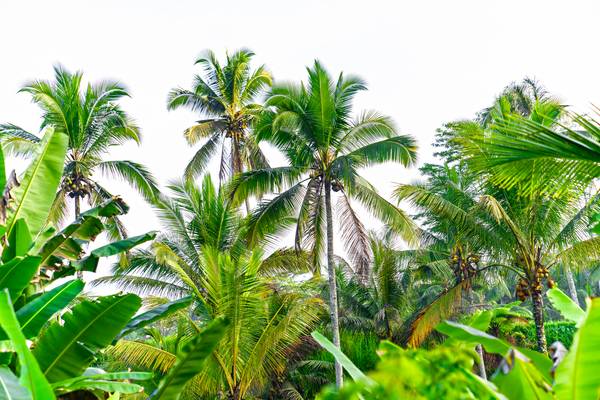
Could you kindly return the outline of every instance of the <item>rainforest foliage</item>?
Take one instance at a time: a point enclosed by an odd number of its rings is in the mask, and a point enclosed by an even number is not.
[[[196,60],[199,70],[190,88],[175,88],[168,93],[167,110],[190,109],[200,118],[182,133],[196,152],[179,178],[159,184],[147,167],[129,160],[111,160],[110,149],[130,141],[141,144],[141,130],[120,104],[129,93],[121,83],[106,81],[84,86],[82,73],[56,66],[54,80],[29,82],[22,89],[41,110],[40,132],[31,133],[11,123],[0,124],[0,383],[0,399],[291,399],[599,399],[600,390],[600,224],[600,125],[593,116],[576,114],[531,78],[508,86],[472,119],[448,122],[437,131],[433,145],[439,163],[420,165],[420,180],[396,184],[389,198],[362,174],[370,167],[394,163],[406,169],[417,165],[418,147],[414,136],[400,132],[391,117],[372,110],[355,110],[355,97],[368,88],[362,78],[341,73],[334,77],[318,60],[308,67],[303,82],[278,82],[265,66],[253,65],[253,52],[242,48],[221,59],[209,50]],[[130,235],[121,217],[130,211],[126,201],[132,193],[113,193],[110,179],[124,180],[151,205],[162,226]],[[30,165],[19,173],[11,168],[16,156],[27,159]],[[365,217],[380,221],[380,230],[366,229]],[[279,152],[285,163],[273,164],[269,152]],[[110,273],[100,276],[98,265],[110,266]],[[387,181],[402,181],[402,177],[386,176]]]

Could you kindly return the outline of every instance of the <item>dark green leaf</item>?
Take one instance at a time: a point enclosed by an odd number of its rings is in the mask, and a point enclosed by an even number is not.
[[[177,400],[180,396],[187,382],[200,372],[203,367],[205,359],[211,354],[218,344],[225,332],[228,323],[224,318],[219,318],[212,322],[189,342],[186,345],[178,355],[176,363],[161,382],[158,389],[151,397],[153,400]]]
[[[109,345],[139,308],[141,304],[140,298],[132,294],[101,297],[94,301],[83,301],[75,306],[72,310],[62,316],[62,323],[54,322],[40,337],[33,352],[48,380],[52,382],[68,379],[81,374],[94,358],[95,351]]]
[[[181,299],[176,300],[163,304],[136,316],[132,319],[116,338],[115,341],[127,334],[159,320],[173,313],[189,306],[193,299],[190,295]]]

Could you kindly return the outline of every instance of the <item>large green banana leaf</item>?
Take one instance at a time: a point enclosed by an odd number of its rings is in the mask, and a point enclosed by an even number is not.
[[[45,240],[39,252],[43,264],[53,255],[57,253],[70,259],[76,259],[65,253],[72,253],[78,256],[82,248],[78,240],[88,241],[93,240],[105,229],[104,225],[100,219],[100,217],[108,218],[123,214],[128,211],[127,205],[120,198],[115,197],[98,206],[84,212],[74,221],[57,234]]]
[[[31,400],[32,398],[28,390],[19,383],[19,380],[8,367],[4,366],[0,366],[0,400]]]
[[[492,378],[492,382],[496,385],[501,393],[507,396],[508,399],[532,399],[541,400],[546,399],[551,400],[553,398],[551,385],[547,382],[545,377],[536,367],[532,361],[517,350],[511,349]]]
[[[550,372],[552,365],[552,361],[544,354],[528,349],[513,346],[502,340],[472,327],[451,321],[445,321],[437,326],[436,330],[452,338],[464,343],[475,345],[479,344],[483,345],[487,352],[497,354],[505,357],[511,350],[515,349],[520,353],[526,356],[536,367],[547,381],[551,381]]]
[[[108,244],[93,250],[90,255],[81,260],[74,263],[75,269],[90,272],[95,272],[100,258],[112,256],[129,250],[145,242],[152,240],[156,237],[156,232],[149,232],[142,235],[131,237]]]
[[[20,377],[19,381],[22,386],[28,389],[33,400],[50,400],[55,399],[52,389],[43,374],[36,360],[28,348],[25,337],[22,333],[14,311],[12,306],[12,302],[8,290],[6,289],[0,291],[0,324],[7,334],[18,356],[20,371]]]
[[[131,332],[142,328],[165,317],[189,306],[193,300],[192,296],[186,296],[186,297],[169,302],[153,308],[134,317],[118,335],[115,340],[117,340]]]
[[[585,317],[585,313],[578,304],[577,304],[568,296],[558,288],[552,288],[547,291],[547,296],[554,308],[556,308],[562,315],[566,319],[576,323],[580,323]]]
[[[556,372],[555,390],[558,400],[576,399],[581,400],[597,400],[600,396],[600,379],[599,375],[600,367],[600,298],[595,298],[589,301],[585,318],[581,323],[568,353],[559,365]]]
[[[5,262],[9,261],[14,258],[20,256],[24,256],[32,246],[32,238],[25,220],[19,218],[16,222],[14,227],[7,238],[8,245],[3,248],[2,255],[2,261]]]
[[[19,309],[16,314],[21,326],[22,331],[26,338],[32,338],[36,336],[53,315],[66,307],[84,288],[84,283],[80,280],[72,280],[61,285],[37,297]]]
[[[361,380],[366,382],[369,384],[373,384],[373,381],[362,372],[342,351],[324,336],[315,330],[311,335],[315,340],[322,347],[333,355],[337,362],[339,362],[348,373],[355,380]]]
[[[48,129],[39,145],[38,151],[23,177],[19,186],[13,189],[12,196],[15,200],[8,213],[7,218],[6,231],[9,236],[19,218],[23,218],[27,223],[32,237],[36,236],[47,222],[47,217],[63,173],[64,161],[68,144],[68,137],[59,130]]]
[[[205,329],[188,342],[177,356],[177,361],[166,376],[162,379],[159,387],[151,397],[154,400],[177,400],[181,395],[187,382],[199,373],[203,367],[205,359],[211,354],[223,336],[228,323],[226,319],[220,318],[210,323]]]
[[[95,351],[109,345],[113,339],[123,328],[140,307],[141,301],[138,296],[132,294],[101,297],[94,301],[83,301],[75,306],[72,310],[62,316],[63,323],[54,322],[40,335],[33,352],[48,380],[54,382],[80,376],[94,359]]]
[[[29,284],[31,279],[36,273],[39,267],[41,258],[36,256],[27,256],[23,257],[18,257],[0,266],[0,289],[7,288],[12,299],[16,300],[22,292]]]
[[[137,384],[131,383],[128,381],[137,380],[148,380],[152,378],[153,374],[149,372],[118,372],[94,374],[88,374],[87,370],[84,375],[74,378],[52,384],[52,387],[57,394],[64,394],[79,390],[99,390],[110,393],[117,392],[129,394],[138,393],[143,391],[143,387]]]

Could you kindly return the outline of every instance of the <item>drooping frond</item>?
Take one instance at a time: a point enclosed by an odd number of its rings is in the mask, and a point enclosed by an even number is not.
[[[115,345],[106,349],[106,355],[111,359],[122,363],[134,370],[139,369],[143,369],[156,372],[162,375],[167,374],[174,364],[176,360],[176,355],[153,345],[141,342],[122,339]]]
[[[103,161],[98,166],[102,172],[121,179],[125,181],[140,193],[148,202],[153,203],[160,191],[156,180],[147,168],[141,164],[126,160],[121,160],[117,161]]]
[[[449,289],[444,291],[439,295],[427,306],[417,313],[412,319],[407,337],[407,344],[412,347],[418,347],[441,321],[450,317],[461,303],[462,297],[462,293],[467,281],[462,281]]]
[[[369,270],[371,259],[371,255],[369,238],[365,228],[358,216],[352,208],[348,198],[344,193],[339,198],[337,206],[338,214],[339,228],[346,252],[350,257],[350,259],[358,276],[361,281],[366,283],[367,278],[369,275]]]

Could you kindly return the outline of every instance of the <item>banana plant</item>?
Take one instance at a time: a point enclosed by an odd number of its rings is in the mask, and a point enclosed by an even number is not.
[[[530,350],[516,348],[502,340],[470,326],[447,321],[438,326],[437,330],[460,342],[471,344],[482,344],[487,352],[502,355],[504,359],[491,379],[501,392],[509,398],[532,399],[597,399],[600,392],[600,380],[597,374],[600,364],[600,298],[587,299],[587,307],[584,311],[558,288],[548,290],[547,295],[551,303],[565,318],[579,325],[570,349],[563,359],[553,363],[546,355]],[[554,380],[550,374],[555,369]]]
[[[4,164],[0,163],[0,183],[5,184],[0,207],[0,232],[2,237],[0,248],[0,341],[4,341],[0,355],[0,398],[42,400],[53,399],[58,395],[84,390],[103,398],[103,393],[140,393],[143,387],[130,381],[150,379],[151,374],[132,372],[107,373],[89,368],[99,354],[125,328],[141,306],[141,299],[133,294],[106,296],[75,301],[84,288],[84,283],[78,279],[69,280],[47,291],[35,292],[46,282],[71,275],[78,271],[94,271],[100,258],[120,254],[139,244],[154,238],[154,232],[117,241],[90,251],[87,255],[83,249],[106,229],[101,219],[127,212],[127,207],[118,197],[82,214],[72,223],[59,231],[47,224],[47,218],[62,172],[67,143],[66,136],[58,130],[48,130],[33,161],[19,180],[13,172],[11,180],[6,180]]]

